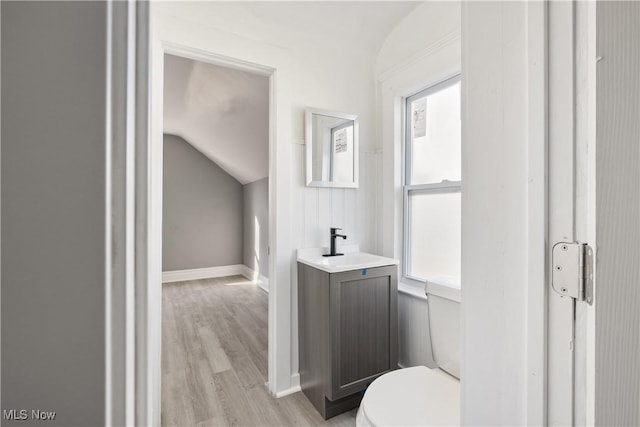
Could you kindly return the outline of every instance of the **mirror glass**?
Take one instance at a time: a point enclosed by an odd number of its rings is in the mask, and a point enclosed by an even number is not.
[[[358,121],[356,115],[315,109],[308,109],[306,113],[307,185],[322,187],[339,187],[354,188],[358,186],[357,178],[358,174]]]

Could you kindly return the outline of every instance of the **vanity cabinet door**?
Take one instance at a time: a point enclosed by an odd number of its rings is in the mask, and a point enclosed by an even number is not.
[[[330,274],[330,297],[332,380],[332,387],[330,399],[334,400],[362,390],[378,376],[397,368],[397,268],[393,266]]]

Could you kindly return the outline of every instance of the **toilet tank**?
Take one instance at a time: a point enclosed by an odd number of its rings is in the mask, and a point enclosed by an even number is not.
[[[457,378],[460,377],[460,315],[461,287],[459,278],[447,276],[438,276],[427,279],[425,289],[427,296],[429,324],[433,357],[438,367]]]

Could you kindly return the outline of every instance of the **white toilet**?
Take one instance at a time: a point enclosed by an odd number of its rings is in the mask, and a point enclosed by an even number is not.
[[[426,284],[429,326],[432,354],[437,367],[432,369],[425,366],[419,366],[396,370],[381,376],[371,383],[364,395],[357,414],[356,426],[398,426],[459,425],[459,356],[460,326],[460,279],[444,276],[430,278]]]

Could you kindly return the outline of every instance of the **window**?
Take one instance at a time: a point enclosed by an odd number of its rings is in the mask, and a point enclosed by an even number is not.
[[[331,159],[329,163],[330,169],[330,181],[339,182],[353,182],[354,178],[353,149],[354,145],[353,141],[354,137],[354,124],[353,120],[345,120],[345,122],[332,128],[331,131]]]
[[[422,282],[429,277],[440,275],[460,276],[461,252],[461,154],[460,77],[456,76],[407,98],[406,105],[404,203],[404,278]]]

